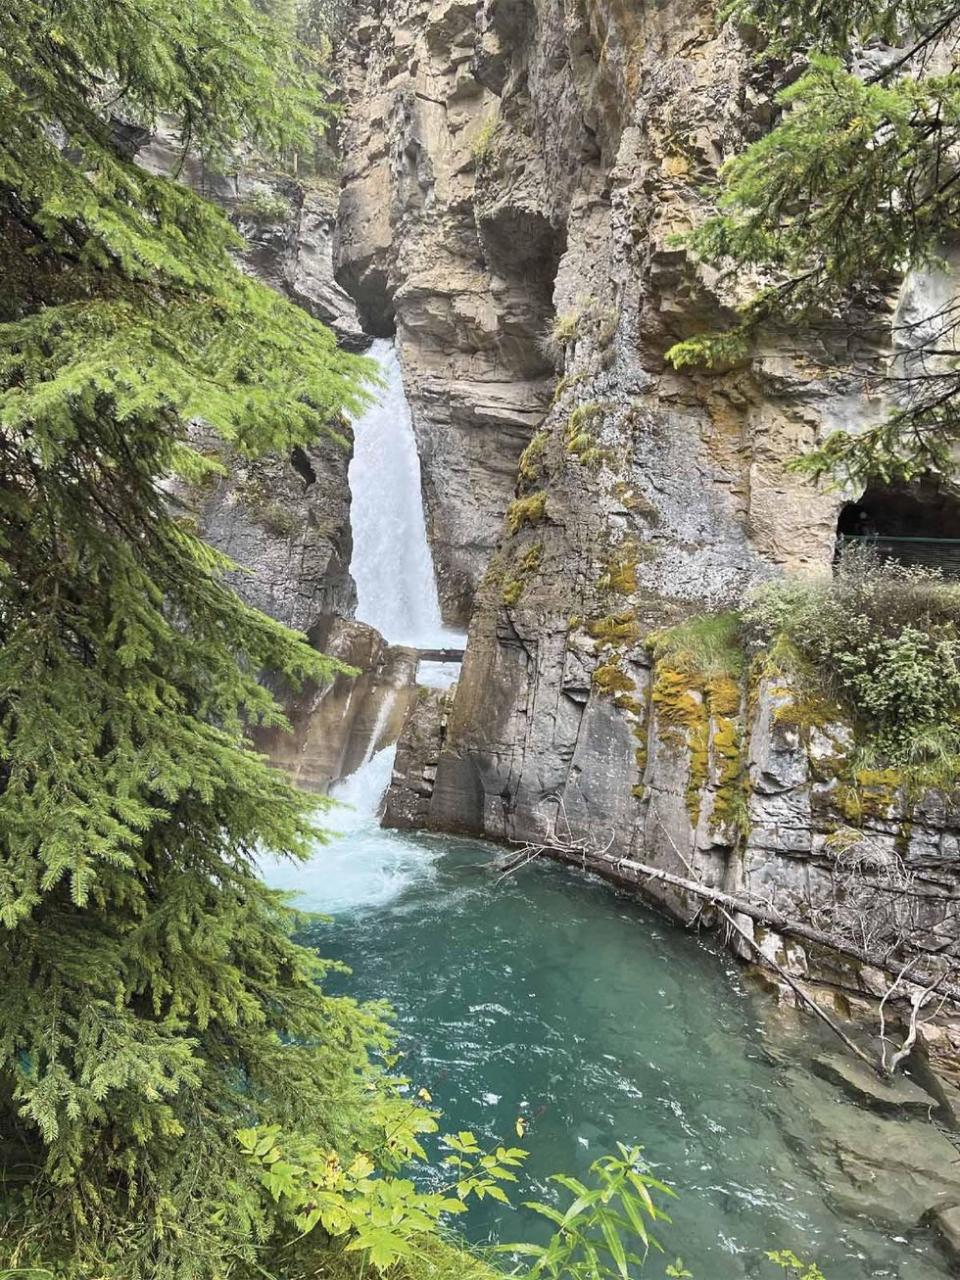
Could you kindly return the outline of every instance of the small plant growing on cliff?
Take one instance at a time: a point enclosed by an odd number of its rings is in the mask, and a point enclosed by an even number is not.
[[[557,370],[562,368],[566,349],[576,340],[579,332],[580,312],[576,310],[556,314],[549,327],[541,336],[539,344],[543,354]]]
[[[298,521],[296,515],[288,508],[277,502],[270,502],[256,511],[256,519],[268,532],[278,537],[289,537],[297,527]]]
[[[739,679],[744,668],[744,652],[740,617],[735,611],[694,617],[673,627],[652,633],[646,639],[655,660],[665,659],[676,670],[710,679],[722,678]]]
[[[283,222],[291,217],[292,209],[290,201],[279,193],[263,188],[257,188],[235,205],[235,213],[238,218],[251,220],[260,223]]]
[[[547,505],[547,494],[540,491],[513,501],[508,508],[506,515],[507,525],[511,536],[515,536],[523,527],[536,525],[545,518]]]
[[[512,606],[518,602],[530,577],[534,574],[541,564],[543,556],[543,544],[539,542],[529,548],[523,555],[512,572],[506,575],[503,582],[502,597],[505,604]]]
[[[549,437],[547,432],[541,429],[535,433],[521,455],[518,467],[518,480],[521,486],[531,484],[538,479],[542,469],[542,465]]]
[[[493,156],[495,141],[499,126],[499,120],[495,114],[490,114],[482,121],[473,142],[473,155],[476,162],[482,163]]]
[[[808,666],[808,674],[853,714],[870,742],[889,763],[903,766],[950,763],[960,750],[960,584],[945,582],[937,571],[882,563],[872,551],[858,548],[845,553],[832,580],[775,582],[757,590],[744,615],[757,643],[767,646],[784,636]]]

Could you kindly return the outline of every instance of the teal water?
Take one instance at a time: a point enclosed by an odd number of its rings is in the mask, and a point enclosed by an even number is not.
[[[763,1027],[764,1000],[746,991],[731,958],[604,885],[550,864],[536,863],[498,884],[489,868],[503,851],[470,842],[386,833],[362,822],[305,868],[269,868],[270,881],[296,890],[304,907],[334,914],[332,922],[310,925],[306,939],[324,954],[345,961],[354,971],[341,988],[362,998],[387,998],[394,1006],[406,1073],[428,1089],[444,1114],[444,1130],[472,1129],[482,1139],[510,1138],[518,1115],[527,1117],[530,1158],[515,1200],[551,1196],[547,1175],[557,1171],[583,1173],[591,1161],[621,1142],[640,1143],[659,1175],[679,1192],[670,1209],[674,1222],[659,1233],[670,1259],[679,1253],[698,1280],[773,1276],[762,1250],[787,1247],[819,1262],[828,1280],[928,1280],[952,1274],[924,1232],[898,1234],[863,1220],[840,1216],[781,1121],[796,1105],[782,1064],[801,1050],[781,1041],[768,1047]],[[457,1224],[476,1240],[514,1240],[542,1235],[539,1221],[527,1211],[483,1204]],[[663,1262],[654,1257],[644,1274],[663,1276]],[[435,1166],[422,1172],[426,1180],[440,1176]]]

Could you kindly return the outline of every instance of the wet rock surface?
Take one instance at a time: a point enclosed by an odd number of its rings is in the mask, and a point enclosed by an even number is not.
[[[422,829],[429,826],[429,813],[436,777],[436,772],[446,730],[447,720],[454,696],[452,690],[431,689],[420,686],[407,714],[399,740],[391,785],[387,793],[382,825],[394,829]]]
[[[836,1209],[844,1214],[859,1215],[904,1231],[915,1230],[941,1212],[951,1210],[960,1198],[960,1164],[957,1147],[936,1127],[918,1120],[898,1119],[848,1104],[834,1091],[824,1089],[814,1076],[792,1072],[788,1086],[797,1106],[782,1113],[782,1123],[788,1136],[823,1182]]]
[[[326,792],[332,783],[353,773],[378,751],[396,741],[410,710],[417,700],[416,671],[419,657],[414,649],[387,645],[376,630],[353,619],[323,618],[308,635],[315,648],[358,670],[356,675],[340,674],[321,688],[309,682],[301,691],[277,690],[293,732],[276,729],[258,731],[254,736],[257,747],[269,755],[273,763],[287,771],[297,785],[307,791]]]
[[[884,1078],[850,1056],[843,1056],[840,1052],[833,1054],[822,1054],[813,1060],[812,1067],[816,1074],[838,1085],[858,1103],[881,1113],[897,1115],[918,1115],[929,1119],[938,1102],[902,1073]]]

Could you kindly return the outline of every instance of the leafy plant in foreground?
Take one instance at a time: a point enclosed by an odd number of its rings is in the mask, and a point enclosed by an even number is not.
[[[558,1228],[545,1246],[529,1243],[498,1246],[502,1250],[534,1258],[529,1272],[530,1280],[546,1275],[555,1280],[568,1276],[572,1280],[607,1280],[614,1275],[626,1280],[632,1267],[642,1267],[650,1247],[661,1251],[661,1246],[646,1224],[659,1222],[670,1223],[670,1218],[656,1203],[651,1192],[673,1197],[675,1192],[648,1172],[642,1161],[640,1148],[618,1144],[618,1155],[605,1155],[592,1163],[589,1170],[594,1186],[562,1173],[550,1179],[574,1197],[565,1210],[540,1202],[525,1202],[526,1206],[552,1222]]]
[[[500,1183],[517,1181],[515,1171],[528,1152],[499,1145],[484,1153],[471,1131],[445,1135],[442,1145],[449,1151],[443,1162],[456,1173],[454,1179],[438,1192],[420,1191],[411,1179],[383,1173],[414,1157],[426,1158],[415,1134],[437,1129],[430,1114],[415,1106],[401,1116],[398,1126],[391,1132],[390,1159],[378,1152],[379,1162],[365,1154],[358,1154],[344,1167],[336,1150],[322,1148],[305,1138],[293,1143],[276,1125],[239,1131],[236,1138],[266,1191],[305,1236],[319,1226],[333,1239],[342,1239],[345,1252],[359,1252],[376,1270],[385,1271],[398,1261],[412,1257],[425,1238],[433,1237],[445,1218],[464,1213],[469,1198],[509,1201]]]

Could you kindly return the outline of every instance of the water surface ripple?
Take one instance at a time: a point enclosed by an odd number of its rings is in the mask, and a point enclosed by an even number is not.
[[[642,1143],[649,1160],[680,1194],[671,1210],[675,1225],[660,1232],[670,1258],[680,1253],[698,1280],[732,1280],[773,1275],[762,1250],[787,1247],[819,1262],[828,1280],[931,1280],[951,1274],[925,1232],[902,1235],[864,1220],[839,1216],[796,1140],[790,1142],[783,1118],[804,1104],[788,1085],[795,1046],[766,1042],[763,1002],[745,990],[731,959],[608,887],[550,864],[536,864],[498,885],[488,866],[501,852],[470,842],[383,832],[367,821],[305,868],[281,877],[307,907],[336,914],[332,923],[309,926],[309,942],[354,969],[341,988],[363,998],[386,997],[395,1008],[407,1073],[430,1090],[448,1129],[471,1128],[485,1139],[511,1137],[518,1114],[530,1119],[525,1143],[532,1153],[517,1200],[550,1194],[545,1177],[554,1171],[580,1172],[618,1141]],[[485,1204],[472,1212],[465,1229],[476,1240],[528,1238],[540,1229],[532,1214]],[[653,1257],[645,1274],[663,1276],[664,1261]]]

